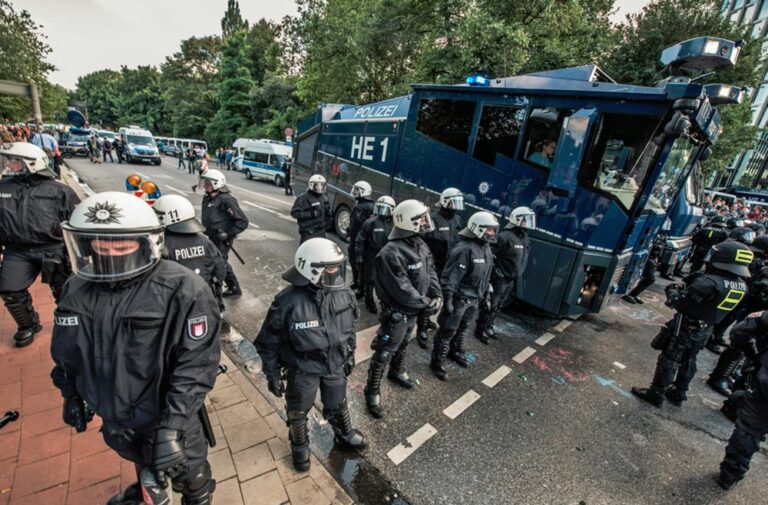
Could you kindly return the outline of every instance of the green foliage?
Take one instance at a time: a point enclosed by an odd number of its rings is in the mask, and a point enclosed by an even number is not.
[[[275,72],[279,66],[279,58],[281,53],[281,49],[278,42],[280,37],[280,27],[262,18],[255,24],[251,26],[247,36],[249,66],[252,78],[257,83],[261,83],[264,79],[266,72]]]
[[[121,87],[123,76],[120,72],[109,70],[99,70],[78,78],[76,91],[72,94],[74,99],[84,101],[87,105],[89,122],[112,128],[119,126]]]
[[[295,93],[296,87],[295,78],[286,78],[267,72],[262,85],[253,90],[250,97],[252,115],[254,122],[252,126],[245,131],[243,136],[250,138],[269,138],[278,139],[283,138],[285,127],[294,127],[305,114]]]
[[[237,0],[228,0],[227,9],[221,21],[221,26],[223,35],[225,38],[237,32],[249,29],[248,28],[248,22],[243,19],[240,12],[239,4]]]
[[[133,70],[124,66],[121,69],[121,79],[118,86],[119,103],[118,101],[119,119],[120,125],[134,124],[148,128],[154,133],[161,134],[167,133],[167,127],[168,123],[165,111],[160,85],[160,74],[156,67],[150,66],[139,66]]]

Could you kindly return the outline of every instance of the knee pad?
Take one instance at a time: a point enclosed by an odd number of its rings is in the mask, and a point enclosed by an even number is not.
[[[0,296],[3,300],[7,306],[14,305],[24,304],[28,303],[31,304],[32,301],[31,296],[28,290],[25,290],[20,292],[2,293]]]
[[[190,470],[181,478],[177,480],[181,485],[180,492],[185,496],[196,497],[212,493],[215,487],[215,482],[212,478],[211,468],[208,462],[204,461],[202,464]]]
[[[388,364],[391,354],[391,352],[387,350],[377,350],[374,354],[371,359],[375,362],[384,365]]]
[[[287,418],[287,422],[290,426],[290,423],[298,421],[306,421],[307,417],[307,412],[303,411],[289,410],[286,414]]]

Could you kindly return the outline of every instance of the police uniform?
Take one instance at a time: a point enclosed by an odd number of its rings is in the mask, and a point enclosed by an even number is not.
[[[324,193],[318,193],[308,190],[295,199],[291,212],[291,216],[295,218],[298,224],[300,237],[300,244],[311,238],[325,238],[325,231],[331,225],[333,217],[329,201]]]
[[[384,370],[389,362],[388,378],[402,387],[408,388],[413,387],[404,368],[409,337],[415,327],[418,314],[430,307],[431,299],[441,297],[440,286],[432,254],[423,239],[417,235],[402,237],[398,236],[395,228],[384,246],[375,258],[373,276],[376,293],[382,305],[380,320],[381,325],[371,345],[374,352],[369,367],[365,393],[368,410],[375,418],[383,417],[383,409],[380,402],[380,388]]]
[[[372,281],[374,268],[375,257],[388,241],[388,237],[392,230],[393,224],[391,216],[372,216],[364,222],[356,238],[355,245],[355,256],[360,266],[361,270],[366,307],[373,313],[377,312],[373,294],[374,286]]]
[[[653,380],[649,389],[632,388],[633,393],[657,407],[663,403],[665,397],[675,405],[681,405],[687,398],[686,393],[690,383],[696,372],[696,358],[711,334],[713,325],[718,323],[737,307],[746,294],[747,285],[744,279],[749,276],[747,265],[753,260],[753,254],[745,245],[732,242],[725,242],[714,247],[709,269],[706,273],[690,275],[685,281],[686,286],[681,289],[674,285],[668,287],[669,299],[667,303],[677,311],[676,317],[665,326],[654,340],[653,347],[662,352],[659,356]]]
[[[220,356],[219,333],[220,316],[217,304],[205,282],[186,268],[162,259],[156,267],[137,277],[115,283],[96,283],[73,277],[66,283],[56,311],[51,347],[55,367],[51,376],[65,399],[78,396],[103,419],[102,433],[106,443],[122,457],[142,467],[150,467],[154,462],[147,455],[157,428],[182,431],[186,468],[173,479],[181,487],[185,505],[204,504],[215,486],[207,460],[207,444],[198,415],[206,394],[213,388]]]
[[[20,330],[15,338],[17,346],[27,345],[32,342],[33,336],[40,328],[39,317],[34,309],[28,289],[39,273],[43,272],[43,281],[50,285],[54,298],[58,299],[63,285],[71,272],[62,237],[60,223],[67,220],[80,200],[71,188],[48,177],[36,174],[3,177],[0,181],[0,244],[3,248],[3,258],[0,267],[0,295]]]
[[[736,425],[725,450],[725,457],[720,466],[720,474],[717,481],[723,488],[728,489],[742,478],[748,470],[752,455],[759,450],[759,446],[768,431],[768,356],[765,335],[768,330],[768,313],[763,313],[762,317],[749,319],[735,326],[731,333],[732,344],[747,352],[748,357],[757,369],[752,377],[750,390],[744,393],[737,414]]]
[[[493,264],[493,255],[489,244],[481,239],[462,236],[451,252],[441,276],[441,285],[444,303],[443,308],[438,317],[438,329],[435,335],[434,345],[430,367],[437,376],[443,380],[447,377],[444,367],[446,356],[464,368],[468,366],[463,344],[469,326],[474,322],[480,301],[488,295]],[[454,309],[449,312],[448,307]]]
[[[728,238],[728,232],[722,227],[711,224],[697,231],[693,236],[692,241],[693,251],[691,255],[691,262],[690,273],[698,272],[703,266],[705,257],[712,247],[714,245],[724,241]]]
[[[458,241],[459,237],[459,233],[463,226],[461,217],[455,210],[441,207],[438,211],[434,211],[430,213],[435,228],[432,232],[425,234],[424,239],[430,249],[434,258],[435,266],[439,276],[447,262],[450,253],[453,247]]]
[[[228,262],[229,253],[234,239],[248,227],[249,221],[247,217],[240,207],[236,199],[227,188],[222,188],[212,194],[207,193],[202,200],[202,209],[201,220],[206,234],[219,250],[226,263],[226,272],[224,280],[229,290],[239,292],[239,283],[231,266]]]
[[[361,291],[360,273],[358,268],[358,264],[355,247],[357,236],[365,221],[372,216],[374,202],[366,197],[358,197],[355,205],[351,212],[350,221],[348,232],[349,237],[348,256],[353,274],[353,283],[352,288]]]
[[[519,284],[527,266],[530,250],[530,241],[526,228],[516,226],[511,229],[507,228],[499,232],[496,242],[491,244],[491,249],[494,255],[491,282],[492,287],[490,305],[481,302],[475,335],[482,343],[488,343],[488,339],[496,337],[493,327],[494,322],[500,310],[510,303],[516,294],[516,288]]]
[[[199,234],[175,233],[166,229],[165,236],[165,246],[168,259],[183,265],[202,277],[209,285],[216,289],[220,289],[227,272],[227,265],[218,248],[207,238]]]

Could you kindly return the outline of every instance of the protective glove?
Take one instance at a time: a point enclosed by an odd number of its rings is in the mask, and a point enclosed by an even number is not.
[[[167,486],[165,475],[169,475],[172,479],[181,473],[186,462],[187,458],[183,450],[183,433],[176,430],[165,428],[159,428],[154,433],[152,444],[152,467],[157,475],[159,484],[163,487]]]
[[[229,235],[227,232],[223,231],[219,231],[217,235],[218,240],[223,243],[227,242],[229,239]]]
[[[78,396],[64,398],[63,415],[63,421],[68,425],[76,428],[76,432],[80,433],[86,431],[87,423],[93,419],[94,413],[91,409],[87,407],[83,399]]]
[[[426,311],[430,315],[437,314],[440,310],[442,306],[443,302],[442,298],[438,296],[430,299],[430,304]]]
[[[349,348],[346,360],[344,364],[344,370],[345,376],[349,376],[353,371],[356,364],[355,359],[354,350]]]
[[[268,377],[268,389],[274,396],[279,398],[282,397],[285,390],[285,386],[282,380],[279,376]]]
[[[445,311],[448,315],[452,315],[454,311],[454,307],[453,300],[452,298],[447,298],[445,299],[444,300],[444,305],[443,307]]]

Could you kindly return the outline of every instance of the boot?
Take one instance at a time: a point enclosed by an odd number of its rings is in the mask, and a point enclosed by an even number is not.
[[[418,345],[423,349],[428,350],[429,348],[429,335],[428,333],[430,320],[428,315],[423,311],[418,314],[417,319],[417,334],[416,336]]]
[[[364,436],[357,430],[353,429],[349,413],[346,398],[341,404],[328,413],[328,420],[332,427],[335,435],[335,440],[337,444],[348,448],[360,450],[367,447],[367,442]]]
[[[435,336],[434,347],[430,364],[430,368],[436,377],[445,382],[448,378],[447,371],[445,367],[445,362],[449,349],[449,342],[453,332],[440,329]]]
[[[464,350],[464,340],[467,329],[466,327],[460,327],[457,331],[450,343],[449,350],[447,357],[463,368],[467,368],[469,365],[469,361]]]
[[[665,392],[665,396],[667,400],[671,403],[676,406],[681,407],[683,402],[687,400],[687,396],[685,391],[679,389],[674,385]]]
[[[135,482],[127,487],[120,493],[112,497],[107,503],[107,505],[142,505],[144,502],[141,488],[139,483]]]
[[[230,287],[222,293],[222,297],[230,297],[243,295],[241,289],[238,284],[234,286]]]
[[[210,478],[211,475],[209,467],[206,471],[207,483],[197,490],[193,491],[182,489],[181,505],[213,505],[213,496],[216,486],[216,481]]]
[[[366,282],[364,286],[364,290],[365,304],[367,310],[372,314],[377,314],[378,312],[376,304],[374,299],[373,292],[373,284],[370,282]]]
[[[743,353],[735,348],[729,346],[721,354],[715,368],[707,380],[707,385],[712,389],[722,395],[728,397],[731,393],[731,377],[740,365],[743,357]]]
[[[380,388],[385,366],[386,366],[386,359],[380,351],[377,351],[372,358],[368,370],[368,377],[364,393],[368,412],[376,419],[384,417],[384,410],[381,405]]]
[[[406,354],[407,344],[396,352],[390,363],[387,378],[394,383],[406,389],[411,389],[414,387],[414,383],[410,379],[407,373],[404,369]]]
[[[631,392],[636,396],[644,400],[649,403],[655,407],[659,408],[663,405],[664,401],[664,396],[662,391],[657,389],[652,388],[642,388],[632,387]]]
[[[719,334],[713,333],[707,342],[706,347],[707,349],[716,354],[721,354],[727,346],[727,344],[724,339],[724,336]]]
[[[495,333],[493,326],[495,320],[498,314],[499,310],[492,310],[484,314],[484,317],[478,318],[475,328],[475,337],[482,343],[487,345],[490,343],[490,339],[497,339],[498,337]]]
[[[39,316],[34,309],[29,291],[25,291],[1,295],[9,312],[16,323],[18,328],[13,338],[15,343],[16,347],[24,347],[32,343],[35,334],[42,330],[42,326],[39,322]]]
[[[307,421],[307,413],[303,411],[288,411],[287,414],[288,419],[287,423],[289,428],[289,437],[292,454],[293,466],[297,471],[302,472],[309,470],[310,466],[310,454]]]
[[[717,484],[723,489],[727,491],[735,484],[740,481],[743,477],[734,475],[726,471],[721,468],[721,470],[717,478],[715,479]]]

